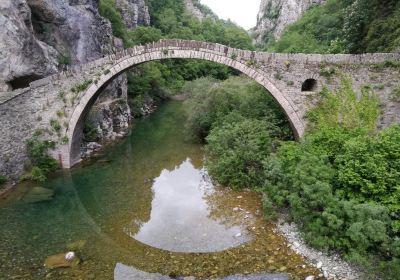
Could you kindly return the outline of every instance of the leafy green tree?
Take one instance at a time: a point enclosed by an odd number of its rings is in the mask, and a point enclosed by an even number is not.
[[[260,176],[263,166],[263,161],[269,154],[273,146],[271,137],[268,130],[268,123],[261,120],[244,119],[241,115],[232,116],[231,113],[228,117],[232,119],[225,123],[221,126],[214,127],[206,139],[207,143],[206,150],[206,166],[211,175],[214,180],[223,185],[228,186],[234,189],[253,188],[262,185],[262,177]],[[232,121],[233,118],[237,120]]]

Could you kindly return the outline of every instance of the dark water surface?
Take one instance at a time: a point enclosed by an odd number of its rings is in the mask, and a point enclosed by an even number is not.
[[[305,265],[303,259],[289,249],[283,237],[275,233],[274,226],[265,222],[262,216],[261,201],[258,194],[250,192],[233,192],[226,189],[214,187],[203,167],[201,146],[185,141],[184,128],[184,116],[182,103],[171,102],[161,107],[154,115],[136,124],[130,135],[119,143],[106,149],[103,155],[71,171],[58,174],[40,186],[53,190],[55,194],[51,200],[33,203],[29,199],[29,192],[37,184],[24,183],[8,198],[0,202],[0,279],[84,279],[112,279],[115,267],[119,263],[147,272],[155,272],[171,276],[193,276],[205,278],[235,274],[261,272],[281,272],[290,273],[294,279],[303,279],[308,275],[316,274],[315,270]],[[42,266],[47,256],[66,252],[70,250],[75,251],[82,261],[79,266],[67,269],[47,270]]]

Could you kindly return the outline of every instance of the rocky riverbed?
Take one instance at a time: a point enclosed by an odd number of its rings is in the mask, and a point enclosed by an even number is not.
[[[284,235],[292,250],[305,257],[308,262],[321,270],[321,274],[318,276],[322,276],[328,279],[336,279],[347,280],[363,279],[363,271],[359,268],[345,261],[338,253],[334,252],[327,253],[314,249],[307,245],[305,241],[302,238],[296,224],[287,222],[281,217],[276,224],[278,232]],[[315,279],[310,277],[306,280],[310,280]]]

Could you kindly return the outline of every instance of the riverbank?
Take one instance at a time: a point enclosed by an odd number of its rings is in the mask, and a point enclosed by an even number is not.
[[[276,227],[279,233],[285,237],[292,250],[304,257],[309,264],[321,270],[321,274],[319,276],[324,277],[328,279],[349,280],[364,279],[364,271],[360,268],[344,260],[338,253],[334,252],[327,253],[313,248],[306,244],[296,224],[286,222],[286,217],[282,213],[281,216],[276,223]]]

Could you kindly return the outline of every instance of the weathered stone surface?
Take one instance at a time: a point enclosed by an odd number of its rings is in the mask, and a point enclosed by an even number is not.
[[[57,53],[54,48],[36,39],[33,33],[33,27],[30,9],[25,0],[2,0],[0,3],[0,24],[1,28],[0,37],[0,91],[6,91],[15,88],[28,86],[29,82],[46,76],[57,71],[56,64],[56,59]]]
[[[104,55],[113,53],[113,40],[111,24],[99,15],[97,8],[97,1],[73,1],[70,5],[69,1],[53,0],[27,0],[32,15],[33,29],[35,36],[47,44],[55,47],[60,55],[70,58],[72,65],[88,62],[99,58]]]
[[[29,89],[19,92],[14,96],[0,104],[0,173],[10,176],[20,174],[26,158],[25,141],[34,134],[35,129],[49,129],[49,119],[57,119],[64,126],[59,137],[55,133],[43,136],[58,143],[57,147],[52,153],[55,158],[60,160],[65,168],[69,168],[80,160],[80,151],[84,118],[89,112],[104,86],[115,77],[135,65],[150,61],[175,58],[199,59],[211,61],[232,67],[244,73],[266,88],[281,106],[291,123],[295,135],[299,137],[303,135],[306,124],[304,117],[307,111],[315,105],[319,98],[318,93],[324,84],[333,91],[340,86],[341,74],[348,74],[352,79],[354,88],[358,90],[367,85],[372,87],[382,102],[382,115],[379,123],[381,128],[400,121],[400,103],[393,94],[400,85],[398,68],[384,67],[383,61],[400,61],[400,54],[329,55],[280,54],[255,52],[234,49],[218,44],[203,42],[179,40],[164,40],[157,43],[134,47],[106,57],[32,83]],[[76,94],[71,91],[71,85],[79,84],[86,80],[93,80],[92,84],[84,91]],[[302,84],[308,79],[314,79],[316,83],[313,91],[302,91]],[[333,75],[326,77],[323,70],[328,67],[337,69]],[[60,137],[67,137],[68,143],[63,145]],[[66,114],[60,118],[57,114],[60,109]],[[376,63],[381,63],[379,67],[373,67]],[[62,98],[59,92],[63,92]]]
[[[199,5],[200,5],[198,0],[184,0],[185,6],[188,11],[193,15],[200,20],[204,19],[207,15],[208,14],[205,14],[200,10]]]
[[[110,23],[98,14],[98,0],[76,0],[72,1],[50,0],[25,0],[11,1],[7,0],[0,3],[0,19],[7,27],[7,33],[0,33],[0,82],[0,96],[0,100],[7,99],[7,94],[2,91],[21,86],[28,86],[30,81],[39,79],[66,67],[61,63],[68,63],[72,65],[77,65],[91,61],[124,49],[122,41],[113,37]],[[130,121],[130,113],[127,103],[127,80],[126,75],[122,75],[109,84],[100,95],[101,99],[98,103],[115,103],[115,106],[102,108],[101,115],[110,115],[114,118],[107,118],[109,131],[98,134],[99,140],[107,139],[106,135],[113,133],[115,129],[126,128],[126,124],[120,125],[121,120]],[[98,126],[106,121],[105,120],[94,125]]]
[[[116,5],[121,14],[122,17],[127,28],[131,29],[135,28],[139,25],[150,25],[150,16],[148,8],[144,0],[116,0]]]
[[[253,31],[254,33],[254,39],[256,43],[262,43],[269,39],[276,39],[281,36],[286,26],[298,20],[304,13],[308,9],[313,5],[319,5],[327,0],[261,0],[260,9],[257,18],[257,24]]]

